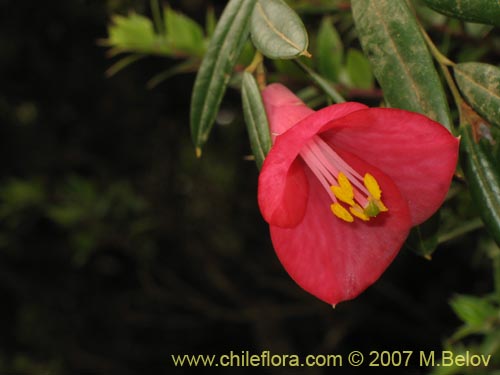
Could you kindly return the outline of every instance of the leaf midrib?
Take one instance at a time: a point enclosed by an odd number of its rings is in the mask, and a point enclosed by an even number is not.
[[[406,76],[411,77],[409,81],[410,85],[413,89],[420,107],[423,111],[422,101],[423,102],[419,88],[412,76],[410,71],[406,65],[404,60],[401,55],[400,51],[394,41],[391,37],[388,26],[384,19],[380,13],[379,8],[374,7],[374,9],[381,22],[390,44],[395,53],[396,58],[403,67],[404,71],[406,72]]]
[[[265,22],[272,31],[281,39],[287,43],[295,49],[300,53],[304,51],[304,50],[299,47],[296,43],[291,40],[284,34],[278,30],[267,16],[259,1],[258,3],[257,1],[256,8],[257,10],[262,17]]]

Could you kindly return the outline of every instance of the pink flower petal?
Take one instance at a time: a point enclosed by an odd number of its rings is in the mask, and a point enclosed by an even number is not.
[[[310,192],[308,196],[307,210],[300,224],[293,228],[282,228],[272,225],[270,229],[274,248],[282,264],[293,279],[304,289],[327,303],[333,304],[354,298],[376,281],[393,260],[408,235],[411,224],[408,208],[405,200],[392,180],[377,169],[351,154],[337,149],[336,151],[354,168],[361,173],[369,172],[378,180],[383,192],[382,198],[389,210],[366,222],[357,219],[352,223],[344,222],[333,215],[330,210],[331,199],[309,170],[306,171]]]
[[[339,147],[355,154],[374,165],[386,174],[392,179],[407,201],[410,209],[413,225],[420,224],[431,216],[441,205],[448,191],[457,163],[459,141],[448,132],[444,127],[422,115],[402,110],[383,108],[372,108],[349,114],[340,120],[329,123],[322,131],[329,130],[322,133],[321,137],[331,144],[334,148]]]
[[[279,160],[274,163],[270,162],[264,164],[260,177],[264,172],[264,177],[259,179],[258,200],[261,210],[263,216],[267,222],[282,227],[294,227],[301,221],[305,212],[306,208],[308,192],[308,181],[306,177],[303,162],[299,159],[292,160],[289,165],[286,160]]]
[[[301,161],[297,161],[297,167],[292,167],[305,143],[315,135],[327,122],[367,107],[358,103],[343,103],[327,107],[304,118],[282,135],[278,136],[274,145],[265,160],[259,177],[258,190],[258,200],[261,212],[265,220],[270,224],[282,227],[292,227],[298,224],[305,213],[307,200],[307,182],[304,173],[297,170],[304,168]]]
[[[271,84],[263,90],[262,95],[271,131],[273,142],[276,136],[282,134],[302,119],[315,112],[305,105],[296,95],[283,85],[279,84]]]

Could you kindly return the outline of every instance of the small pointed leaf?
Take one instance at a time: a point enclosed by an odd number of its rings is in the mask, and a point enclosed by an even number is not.
[[[496,125],[500,127],[500,68],[488,64],[471,62],[454,65],[454,75],[460,90],[467,101],[473,108],[492,124]]]
[[[433,253],[436,249],[438,245],[438,236],[440,217],[439,211],[433,215],[433,216],[423,223],[415,227],[410,232],[410,234],[404,246],[411,250],[417,254],[425,258],[430,259]]]
[[[193,142],[197,149],[197,153],[201,153],[201,147],[206,141],[213,126],[221,102],[230,79],[233,68],[248,37],[249,29],[249,20],[256,0],[230,0],[227,5],[217,25],[195,80],[191,103],[190,119],[191,125],[191,134]]]
[[[107,77],[110,77],[114,75],[123,69],[137,61],[145,57],[145,55],[133,54],[130,55],[121,59],[108,68],[105,73]]]
[[[249,72],[243,73],[242,86],[242,99],[244,115],[253,154],[257,165],[259,169],[261,168],[265,158],[271,147],[272,142],[265,109],[260,92],[254,77]]]
[[[447,100],[440,80],[414,15],[404,0],[352,0],[351,5],[356,26],[363,50],[371,63],[374,74],[383,89],[385,100],[389,106],[422,113],[439,122],[450,130],[451,120]]]
[[[273,59],[290,59],[301,55],[310,56],[309,52],[307,52],[308,44],[308,34],[299,16],[282,0],[258,0],[252,15],[251,22],[251,32],[252,40],[257,49],[266,56]]]
[[[197,70],[199,63],[196,59],[190,59],[182,62],[152,77],[147,83],[148,89],[152,89],[167,79],[175,75],[183,73],[194,72]]]

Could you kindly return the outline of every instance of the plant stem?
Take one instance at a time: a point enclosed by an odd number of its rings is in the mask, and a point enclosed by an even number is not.
[[[251,63],[246,67],[245,72],[254,73],[255,73],[258,86],[261,91],[265,89],[266,85],[266,80],[265,71],[263,63],[263,55],[258,51],[256,51],[256,52]]]
[[[453,230],[438,236],[438,245],[443,243],[459,237],[467,233],[471,232],[484,226],[484,224],[480,218],[475,218],[454,229]]]
[[[262,54],[258,51],[255,52],[257,53],[255,53],[252,61],[251,62],[245,69],[246,72],[253,73],[257,70],[258,66],[263,63],[263,58]]]
[[[419,27],[426,43],[431,53],[439,64],[452,95],[459,113],[459,120],[460,126],[463,124],[464,118],[462,111],[462,106],[464,101],[460,94],[455,82],[449,71],[449,66],[453,67],[455,63],[442,54],[437,47],[433,42],[429,36],[424,28],[419,24]]]

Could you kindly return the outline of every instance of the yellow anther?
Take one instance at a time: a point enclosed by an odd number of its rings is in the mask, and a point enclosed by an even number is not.
[[[335,196],[341,201],[352,206],[355,204],[354,199],[354,190],[351,183],[345,175],[341,172],[338,173],[337,179],[339,186],[331,186],[331,189]]]
[[[366,173],[364,177],[364,184],[371,196],[376,200],[380,200],[381,198],[381,193],[382,193],[378,183],[374,177],[370,174]]]
[[[330,207],[333,214],[339,218],[345,221],[350,223],[354,221],[353,217],[343,206],[338,203],[332,203]]]
[[[355,204],[354,200],[354,196],[353,192],[346,191],[346,190],[339,186],[330,186],[331,190],[334,194],[336,198],[345,203],[351,206]]]
[[[356,205],[352,207],[351,206],[349,210],[352,215],[364,221],[369,221],[370,219],[364,212],[362,208],[360,206],[356,204]]]
[[[348,178],[341,172],[339,172],[337,178],[337,180],[341,188],[347,191],[353,192],[353,188]]]

